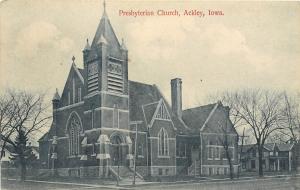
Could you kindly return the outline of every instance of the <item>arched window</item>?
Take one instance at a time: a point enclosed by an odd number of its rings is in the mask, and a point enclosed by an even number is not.
[[[159,155],[162,156],[168,156],[169,154],[169,147],[168,136],[167,131],[163,128],[159,131],[158,136],[158,143]]]
[[[78,155],[79,153],[79,137],[80,127],[80,123],[77,117],[75,115],[70,119],[69,133],[69,155]]]
[[[143,156],[144,155],[143,144],[139,144],[138,147],[138,156]]]

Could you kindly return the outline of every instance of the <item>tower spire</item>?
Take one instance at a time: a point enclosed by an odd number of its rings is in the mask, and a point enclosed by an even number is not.
[[[103,10],[103,15],[106,15],[106,2],[107,1],[103,0],[103,6],[104,12]]]

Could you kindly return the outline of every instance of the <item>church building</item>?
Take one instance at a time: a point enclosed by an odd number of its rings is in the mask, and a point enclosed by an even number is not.
[[[104,6],[104,11],[94,37],[91,43],[87,40],[83,53],[83,62],[84,68],[77,68],[74,58],[61,96],[57,90],[52,100],[53,106],[53,122],[49,130],[39,141],[40,159],[44,168],[51,169],[61,176],[102,177],[114,176],[126,178],[136,167],[137,175],[141,178],[148,176],[197,175],[227,175],[232,167],[235,172],[238,166],[237,149],[238,136],[229,118],[229,108],[219,102],[182,111],[182,82],[180,78],[171,79],[171,106],[166,100],[157,86],[129,80],[128,75],[128,51],[124,42],[119,42],[108,17]]]

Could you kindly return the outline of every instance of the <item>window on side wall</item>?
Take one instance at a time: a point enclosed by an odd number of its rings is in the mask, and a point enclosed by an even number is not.
[[[266,160],[263,160],[262,163],[263,168],[266,169]]]
[[[251,168],[254,169],[256,168],[256,165],[255,160],[251,160]]]
[[[165,171],[165,175],[169,175],[169,169],[166,169]]]
[[[168,156],[169,154],[169,147],[168,136],[167,131],[163,128],[159,131],[158,136],[158,155],[161,156]]]
[[[242,168],[245,169],[246,169],[246,163],[244,162],[242,162]]]
[[[215,147],[215,152],[214,150],[215,154],[215,158],[216,160],[220,160],[220,151],[221,151],[220,147]]]
[[[162,169],[163,168],[159,168],[158,173],[158,175],[162,175],[163,174]]]
[[[144,152],[143,149],[143,144],[139,144],[138,147],[138,157],[143,157],[144,153],[142,152]]]
[[[213,147],[208,147],[208,160],[212,160],[213,158],[214,151]]]

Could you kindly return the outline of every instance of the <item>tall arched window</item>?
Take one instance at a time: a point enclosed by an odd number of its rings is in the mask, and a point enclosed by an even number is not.
[[[78,155],[79,153],[79,138],[80,126],[80,122],[76,116],[74,114],[70,120],[69,132],[69,154],[72,155]]]
[[[158,150],[160,156],[168,156],[169,154],[169,147],[168,136],[167,131],[163,128],[159,131],[158,136],[158,148],[159,152]]]

